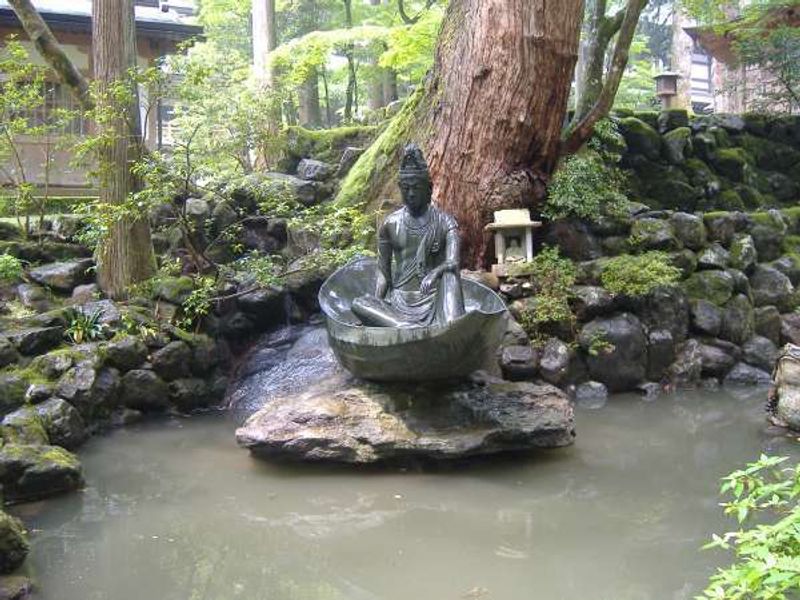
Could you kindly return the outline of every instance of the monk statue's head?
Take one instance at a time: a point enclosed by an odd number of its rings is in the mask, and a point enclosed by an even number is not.
[[[431,201],[432,191],[432,184],[427,165],[421,150],[417,145],[412,143],[405,146],[401,162],[399,174],[399,186],[404,204],[413,215],[419,215],[423,213]]]

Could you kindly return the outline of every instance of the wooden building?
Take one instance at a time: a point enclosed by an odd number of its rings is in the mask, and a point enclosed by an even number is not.
[[[194,23],[195,8],[192,0],[135,0],[138,64],[143,67],[154,65],[160,57],[175,52],[178,44],[201,35],[203,30]],[[34,0],[34,4],[74,64],[88,77],[92,76],[91,0]],[[51,195],[84,195],[91,186],[85,171],[72,165],[71,154],[68,150],[50,151],[52,157],[49,173],[45,176],[44,159],[47,153],[44,141],[35,137],[17,140],[25,165],[27,179],[41,188],[46,182]],[[158,147],[165,143],[170,111],[168,106],[160,105],[154,110],[143,110],[148,105],[147,90],[140,90],[143,108],[142,113],[146,120],[144,129],[145,141],[151,147]],[[26,46],[33,61],[40,64],[44,64],[27,38],[15,14],[6,0],[0,0],[0,45],[10,35],[14,35]],[[77,103],[68,90],[53,78],[45,83],[45,103],[38,118],[46,118],[46,112],[59,108],[73,108]],[[68,133],[80,135],[87,133],[88,125],[81,119],[76,119],[67,126]],[[0,172],[0,188],[12,185],[9,176]]]

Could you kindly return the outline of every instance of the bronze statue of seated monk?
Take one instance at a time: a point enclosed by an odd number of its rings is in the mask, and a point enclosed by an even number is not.
[[[419,147],[412,144],[405,147],[400,168],[399,184],[404,206],[387,216],[378,233],[378,271],[375,294],[356,298],[352,305],[352,311],[364,325],[382,327],[423,327],[428,325],[449,323],[464,315],[465,311],[460,277],[458,225],[453,217],[431,205],[432,185],[426,162]]]

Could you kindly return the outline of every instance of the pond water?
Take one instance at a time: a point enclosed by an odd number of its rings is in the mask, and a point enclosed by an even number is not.
[[[83,493],[15,508],[33,533],[30,568],[40,584],[40,600],[457,600],[530,600],[675,600],[692,598],[725,555],[699,549],[712,533],[730,525],[717,507],[718,478],[764,451],[798,454],[791,439],[768,433],[763,416],[764,389],[735,391],[683,393],[647,401],[635,396],[614,396],[602,409],[577,409],[577,445],[568,449],[427,469],[364,469],[269,465],[252,459],[233,442],[234,419],[223,414],[139,425],[94,439],[80,452],[88,485]]]

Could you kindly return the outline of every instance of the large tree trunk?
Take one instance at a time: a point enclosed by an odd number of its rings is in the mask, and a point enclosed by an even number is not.
[[[534,206],[543,198],[545,185],[558,160],[561,133],[576,59],[584,0],[563,0],[557,4],[540,0],[451,0],[446,12],[432,72],[423,90],[411,97],[392,123],[360,160],[342,186],[337,202],[365,201],[375,206],[381,198],[396,197],[398,146],[413,140],[422,144],[428,158],[436,204],[456,217],[461,227],[464,266],[481,267],[487,240],[483,229],[495,209]],[[357,181],[366,182],[364,190],[358,188]]]
[[[98,110],[120,111],[105,92],[113,83],[127,79],[129,69],[135,66],[136,50],[133,0],[94,0],[92,9],[94,74],[98,90]],[[152,277],[155,273],[155,260],[147,215],[124,216],[115,221],[97,251],[98,279],[101,288],[111,297],[124,297],[130,284]],[[130,165],[139,158],[141,147],[141,126],[138,105],[138,94],[134,93],[133,100],[111,124],[103,125],[111,130],[100,132],[108,135],[109,142],[103,146],[99,158],[101,175],[100,188],[100,203],[121,205],[127,201],[130,193],[137,189],[137,183],[131,173]]]
[[[275,76],[267,66],[267,54],[277,47],[277,29],[275,0],[253,0],[252,9],[253,42],[254,64],[254,70],[257,77],[261,78],[266,86],[271,86]]]

